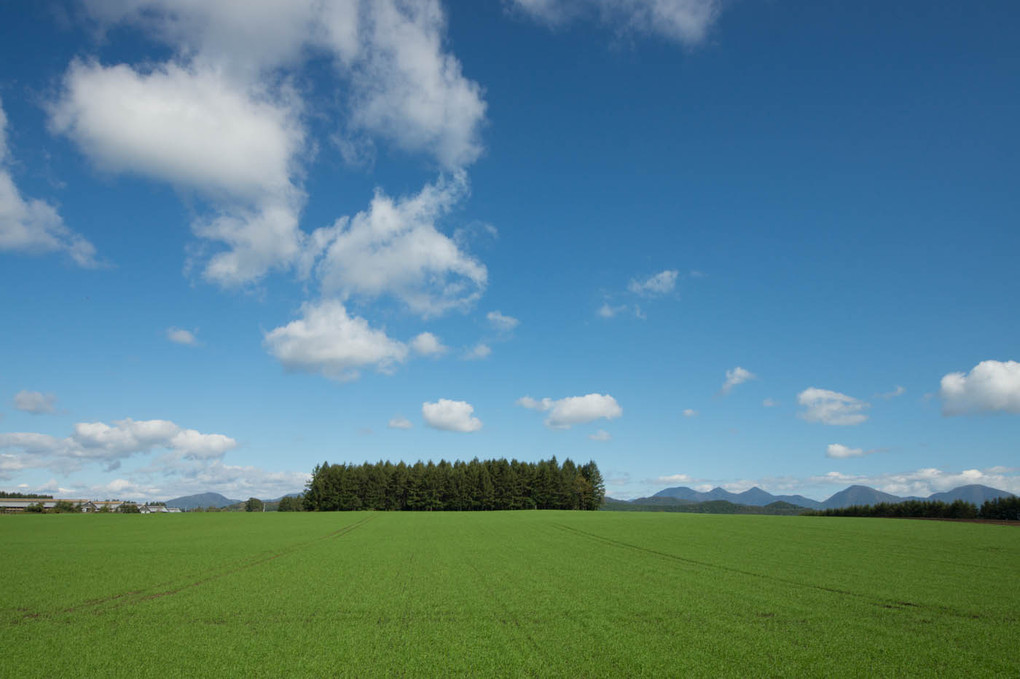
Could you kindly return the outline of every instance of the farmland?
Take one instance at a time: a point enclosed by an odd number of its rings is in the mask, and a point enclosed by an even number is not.
[[[543,512],[195,514],[170,516],[19,516],[0,519],[5,572],[0,597],[0,676],[478,676],[893,676],[1015,676],[1020,662],[1020,531],[1002,526],[865,519],[547,511]]]

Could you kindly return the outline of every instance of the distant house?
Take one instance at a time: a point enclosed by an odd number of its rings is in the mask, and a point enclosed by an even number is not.
[[[139,505],[139,509],[141,514],[166,513],[178,513],[181,511],[177,508],[169,508],[163,505]]]
[[[82,513],[98,513],[105,507],[111,512],[117,512],[124,504],[135,504],[122,501],[104,501],[81,499],[47,498],[0,498],[0,514],[23,513],[29,505],[42,504],[45,511],[52,511],[58,502],[67,502],[79,508]],[[182,509],[175,507],[168,507],[161,505],[138,505],[139,511],[144,514],[157,513],[181,513]]]
[[[116,512],[124,502],[122,501],[86,501],[81,506],[81,511],[84,513],[93,513],[101,511],[105,507],[111,512]]]

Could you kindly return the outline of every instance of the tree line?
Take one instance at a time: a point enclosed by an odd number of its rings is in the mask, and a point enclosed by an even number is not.
[[[961,500],[956,500],[950,503],[939,501],[917,500],[909,500],[897,503],[880,503],[872,505],[855,505],[843,508],[806,511],[804,515],[817,516],[866,517],[885,518],[918,518],[1007,520],[1016,521],[1020,520],[1020,497],[1012,497],[987,500],[979,507],[972,503]]]
[[[413,464],[382,462],[357,465],[323,463],[315,467],[302,499],[280,504],[280,511],[299,509],[310,511],[378,510],[383,511],[451,511],[541,509],[598,510],[605,496],[604,481],[594,461],[578,466],[568,458],[561,464],[554,458],[533,463],[502,459],[461,461],[419,462]]]

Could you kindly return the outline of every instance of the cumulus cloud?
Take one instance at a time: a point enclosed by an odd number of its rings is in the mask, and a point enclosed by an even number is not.
[[[502,314],[499,310],[494,311],[490,311],[486,316],[489,323],[496,331],[505,333],[514,330],[519,324],[519,320],[513,317]]]
[[[687,474],[674,474],[672,475],[657,477],[656,482],[661,483],[675,484],[682,483],[689,483],[695,480]]]
[[[694,417],[698,415],[698,411],[694,409],[689,408],[682,411],[682,413],[685,418],[690,418]]]
[[[632,279],[627,287],[629,291],[636,294],[649,296],[652,295],[660,295],[672,292],[675,288],[677,278],[680,273],[676,270],[667,270],[659,273],[655,274],[644,280]]]
[[[482,360],[487,358],[491,355],[492,351],[491,347],[483,343],[479,343],[466,352],[463,357],[464,360]]]
[[[307,161],[322,148],[308,140],[309,103],[295,83],[309,58],[331,57],[337,82],[324,85],[339,102],[340,119],[333,121],[343,149],[384,139],[402,150],[430,155],[444,171],[458,174],[482,153],[480,134],[486,110],[480,86],[463,76],[459,60],[445,50],[445,18],[438,0],[410,3],[393,0],[312,1],[242,3],[189,0],[95,0],[86,6],[103,29],[127,24],[172,47],[175,56],[165,63],[140,66],[73,61],[50,111],[52,129],[70,137],[103,171],[141,174],[199,194],[212,208],[192,221],[193,233],[213,248],[194,248],[205,260],[203,276],[228,288],[249,284],[272,272],[307,264],[306,245],[318,252],[322,244],[300,229],[300,214],[306,201],[302,181]],[[423,229],[407,228],[390,243],[370,242],[371,268],[423,251],[410,277],[442,293],[442,306],[460,304],[466,294],[446,274],[466,276],[474,286],[484,285],[484,269],[451,246]],[[409,299],[409,277],[389,267],[370,281],[341,279],[341,287],[372,295],[393,291],[418,310],[438,311],[429,299]],[[392,286],[378,283],[388,274],[398,275]],[[328,286],[344,277],[330,271]],[[333,261],[334,267],[346,267],[350,261]]]
[[[15,408],[23,412],[34,414],[50,414],[56,412],[56,396],[52,394],[46,394],[36,391],[32,391],[22,390],[15,395],[13,401]]]
[[[738,366],[725,372],[726,379],[720,391],[721,395],[727,395],[734,387],[747,381],[756,379],[758,377],[742,367]]]
[[[987,360],[981,362],[967,373],[958,372],[945,375],[942,379],[939,394],[943,402],[943,414],[949,416],[990,412],[1000,412],[1020,414],[1020,363],[1013,361],[1004,361]]]
[[[445,30],[445,19],[438,0],[426,0],[410,3],[393,0],[374,0],[362,4],[362,9],[367,15],[362,53],[364,57],[354,65],[352,78],[351,123],[353,127],[384,137],[406,151],[431,153],[446,169],[462,168],[475,161],[483,151],[479,137],[486,110],[480,85],[463,77],[460,61],[442,50]]]
[[[411,429],[413,426],[411,422],[402,416],[397,416],[390,419],[387,426],[392,429],[399,429],[404,430]]]
[[[605,430],[599,429],[594,433],[589,435],[588,437],[590,440],[603,442],[611,440],[612,438],[611,434]]]
[[[765,398],[762,402],[762,406],[768,408],[779,407],[779,402],[771,398]]]
[[[818,422],[829,425],[857,425],[867,420],[869,416],[862,412],[871,406],[867,403],[838,392],[811,387],[799,393],[797,398],[798,403],[805,409],[797,415],[808,422]]]
[[[89,495],[101,497],[113,496],[152,499],[166,499],[178,496],[213,491],[234,498],[258,497],[267,498],[301,491],[311,476],[307,472],[271,471],[253,466],[229,465],[218,459],[186,459],[177,454],[169,454],[160,457],[147,467],[129,474],[128,478],[116,479],[110,483],[91,487]]]
[[[333,226],[318,230],[312,236],[311,257],[321,251],[321,260],[316,268],[325,294],[338,295],[343,299],[354,295],[368,300],[388,294],[403,302],[409,310],[425,317],[439,315],[453,309],[467,309],[480,297],[487,283],[487,270],[485,266],[461,250],[456,243],[437,228],[437,224],[467,193],[467,178],[462,172],[427,186],[417,195],[396,199],[377,191],[368,210],[338,220]]]
[[[62,251],[80,266],[90,268],[98,266],[95,247],[83,237],[68,228],[54,206],[42,200],[24,198],[16,186],[9,168],[11,159],[7,146],[7,119],[0,99],[0,252],[14,252],[24,254],[42,254]]]
[[[360,370],[370,366],[383,373],[391,373],[398,364],[406,360],[409,351],[406,345],[390,338],[382,331],[371,328],[365,318],[349,316],[343,304],[332,299],[317,304],[309,303],[302,305],[300,318],[266,333],[263,346],[289,370],[321,374],[331,379],[342,382],[358,379]]]
[[[858,475],[833,472],[807,479],[811,483],[841,486],[848,485],[865,485],[893,495],[926,497],[932,493],[947,491],[965,485],[979,484],[1020,495],[1020,476],[1017,469],[1002,467],[992,467],[984,469],[970,469],[959,471],[949,471],[936,468],[924,468],[913,471],[868,475]]]
[[[557,400],[543,397],[540,401],[527,396],[518,399],[517,404],[525,408],[550,413],[544,423],[551,428],[568,429],[575,425],[587,423],[600,419],[610,420],[620,417],[623,411],[615,399],[607,394],[592,393],[582,396],[569,397]]]
[[[194,332],[175,327],[171,327],[166,330],[166,336],[169,341],[188,346],[198,346],[198,341],[196,335]]]
[[[651,34],[692,47],[703,42],[709,30],[722,11],[722,0],[512,0],[513,5],[524,13],[541,22],[554,26],[580,19],[595,19],[621,34]]]
[[[197,218],[191,227],[198,236],[225,244],[229,248],[212,256],[203,273],[208,279],[233,287],[256,280],[271,270],[291,266],[300,253],[302,235],[298,227],[298,217],[305,195],[291,180],[297,168],[297,156],[306,143],[296,104],[228,78],[221,68],[167,63],[142,73],[125,64],[106,67],[98,63],[74,61],[67,72],[61,97],[51,106],[51,127],[68,136],[104,171],[134,173],[170,183],[212,199],[217,207],[215,215]]]
[[[841,444],[828,444],[826,452],[826,457],[838,459],[861,457],[877,452],[878,449],[866,450],[859,448],[851,448]]]
[[[474,408],[468,402],[450,400],[441,398],[436,402],[424,402],[422,406],[422,413],[425,423],[432,428],[448,431],[468,433],[480,430],[483,425],[481,420],[473,416]]]
[[[410,346],[411,350],[418,355],[427,356],[439,356],[447,352],[448,348],[442,344],[437,336],[429,332],[423,332],[417,336],[411,341]]]
[[[6,469],[47,467],[65,471],[76,468],[85,462],[105,463],[108,469],[117,468],[120,460],[135,455],[148,453],[155,449],[164,449],[188,460],[216,460],[237,446],[235,439],[219,434],[205,434],[192,429],[186,429],[168,420],[150,420],[138,421],[128,418],[108,424],[101,422],[84,422],[76,423],[70,436],[62,438],[31,432],[0,433],[0,451],[11,451],[2,454]]]

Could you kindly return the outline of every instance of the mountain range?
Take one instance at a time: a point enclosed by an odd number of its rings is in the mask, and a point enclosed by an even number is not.
[[[975,484],[959,487],[949,491],[936,493],[924,498],[911,496],[902,497],[882,492],[866,486],[855,485],[838,492],[821,502],[799,495],[774,495],[756,487],[740,493],[733,493],[718,487],[706,492],[700,492],[688,487],[674,487],[661,490],[650,497],[631,500],[630,504],[650,505],[680,503],[697,503],[722,500],[736,504],[762,507],[777,502],[784,502],[810,509],[836,509],[856,505],[871,505],[881,503],[896,503],[911,500],[924,500],[948,502],[963,500],[979,506],[987,500],[1002,497],[1012,497],[1013,493]]]

